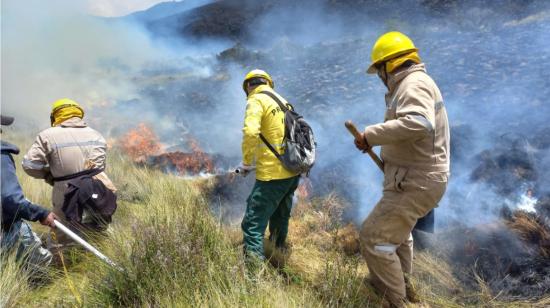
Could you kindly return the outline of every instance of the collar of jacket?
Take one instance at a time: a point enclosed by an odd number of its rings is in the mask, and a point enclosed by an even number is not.
[[[87,125],[83,120],[83,119],[77,117],[73,117],[59,124],[58,126],[63,127],[86,127]]]
[[[399,84],[403,79],[409,75],[414,72],[422,71],[422,72],[426,73],[426,71],[424,63],[419,63],[421,64],[415,64],[410,66],[406,68],[399,68],[394,72],[390,73],[389,76],[388,85],[389,93],[391,93],[397,88]]]
[[[16,155],[19,154],[20,151],[18,147],[10,143],[3,141],[1,141],[1,148],[0,148],[2,153],[12,153]]]
[[[257,87],[249,93],[248,98],[249,98],[253,95],[263,91],[268,91],[273,92],[273,89],[267,85],[261,85]]]

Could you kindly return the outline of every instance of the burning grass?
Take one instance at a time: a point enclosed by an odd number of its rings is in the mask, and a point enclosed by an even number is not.
[[[456,276],[469,289],[489,294],[496,298],[509,301],[522,299],[527,300],[547,298],[550,290],[550,260],[549,255],[550,241],[550,227],[547,219],[536,213],[528,213],[521,210],[504,213],[503,218],[499,221],[489,225],[484,225],[473,228],[461,228],[449,231],[439,237],[436,243],[442,246],[447,246],[446,253],[450,262],[454,265],[453,270]],[[456,237],[456,234],[464,234],[464,237]]]
[[[342,213],[347,205],[336,193],[313,199],[307,186],[301,187],[291,221],[289,239],[290,247],[287,253],[265,247],[273,265],[266,265],[255,275],[246,275],[242,259],[241,232],[237,224],[223,224],[217,215],[212,215],[211,193],[217,194],[211,185],[216,178],[190,181],[152,169],[139,167],[130,159],[115,152],[110,155],[107,171],[119,188],[120,206],[110,230],[111,236],[94,243],[127,270],[124,274],[109,268],[91,255],[80,252],[66,274],[58,272],[50,283],[40,288],[31,289],[12,259],[2,259],[2,301],[5,306],[208,306],[233,307],[237,306],[294,307],[344,306],[348,307],[379,306],[381,300],[364,281],[369,272],[359,252],[357,227],[343,222]],[[481,306],[503,306],[509,303],[515,306],[548,305],[550,300],[543,298],[536,302],[505,298],[494,292],[486,277],[475,281],[475,288],[458,278],[457,264],[432,252],[423,252],[416,255],[414,281],[424,301],[436,307]],[[517,215],[510,223],[510,230],[517,230],[526,241],[544,247],[536,252],[545,255],[548,232],[538,233],[538,222],[528,215]],[[26,195],[49,205],[49,187],[19,173]],[[479,256],[488,256],[487,264],[496,267],[490,251],[479,249]],[[228,179],[222,183],[229,186],[240,179]],[[512,250],[506,241],[501,241],[506,249]],[[35,230],[46,231],[39,226],[34,225]],[[473,262],[464,267],[471,269]]]
[[[166,151],[167,146],[161,143],[154,130],[144,123],[140,123],[136,128],[130,130],[119,139],[120,150],[137,164],[160,170],[166,173],[171,173],[182,176],[191,175],[205,174],[214,172],[214,164],[211,156],[202,150],[197,140],[191,137],[187,137],[187,144],[188,152],[176,151]]]
[[[122,150],[133,160],[137,162],[145,162],[149,156],[159,155],[163,147],[157,136],[150,127],[143,123],[140,123],[136,128],[129,131],[122,137],[120,138],[119,143]]]

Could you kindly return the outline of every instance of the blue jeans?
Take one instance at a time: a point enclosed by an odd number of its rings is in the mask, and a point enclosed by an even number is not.
[[[0,243],[1,252],[8,252],[16,248],[16,260],[23,262],[26,267],[32,270],[37,270],[41,271],[51,263],[52,259],[52,254],[41,246],[41,240],[32,230],[29,224],[21,220],[20,220],[12,224],[8,232],[2,232],[2,235]]]

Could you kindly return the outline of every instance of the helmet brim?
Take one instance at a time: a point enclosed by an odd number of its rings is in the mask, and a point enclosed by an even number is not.
[[[375,74],[377,73],[377,69],[376,67],[377,63],[374,63],[372,64],[367,68],[366,73],[369,74]]]

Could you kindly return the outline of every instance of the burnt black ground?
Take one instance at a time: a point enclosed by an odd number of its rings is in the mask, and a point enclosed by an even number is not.
[[[239,105],[244,111],[244,94],[236,95],[228,87],[239,87],[241,75],[249,69],[260,67],[271,73],[275,80],[277,90],[286,98],[311,122],[318,137],[318,162],[311,174],[314,196],[336,191],[352,205],[346,210],[345,217],[359,224],[380,197],[381,174],[367,158],[356,153],[342,123],[350,118],[360,126],[382,121],[384,109],[384,89],[377,77],[365,75],[371,47],[376,37],[384,31],[399,30],[412,36],[431,75],[441,88],[452,128],[452,176],[446,196],[440,204],[436,217],[439,235],[454,238],[448,255],[457,266],[457,273],[477,271],[487,281],[495,294],[504,289],[507,298],[539,296],[547,290],[547,261],[534,254],[499,222],[502,207],[515,207],[527,191],[539,200],[538,213],[547,216],[550,191],[550,127],[548,123],[550,87],[549,1],[383,1],[379,0],[351,1],[247,1],[225,0],[155,20],[148,20],[145,25],[160,42],[200,45],[202,41],[215,38],[228,46],[206,61],[211,73],[204,76],[187,72],[180,64],[152,65],[135,78],[141,89],[140,98],[119,104],[146,108],[154,102],[155,113],[173,115],[174,122],[188,129],[206,149],[231,157],[239,157],[239,146],[229,149],[224,143],[228,134],[240,134],[241,113],[227,110]],[[217,206],[229,205],[237,212],[244,208],[248,181],[234,190],[229,186],[218,186],[212,196],[228,196],[218,199]],[[470,254],[463,254],[469,240],[478,247]],[[475,281],[471,275],[460,278],[474,289]],[[223,121],[223,125],[213,125],[212,121]],[[486,229],[494,223],[499,227]],[[171,133],[162,137],[170,139]]]

